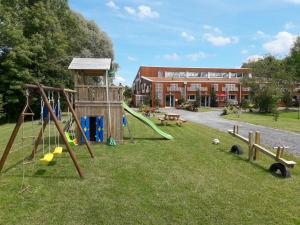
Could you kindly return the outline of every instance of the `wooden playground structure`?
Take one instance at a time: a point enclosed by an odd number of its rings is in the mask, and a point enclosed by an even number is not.
[[[92,150],[83,130],[80,125],[80,122],[76,114],[72,104],[69,98],[69,93],[76,93],[76,91],[68,89],[51,87],[40,85],[42,84],[24,84],[23,86],[26,91],[26,103],[19,117],[12,133],[10,137],[0,161],[0,172],[1,172],[11,150],[18,133],[21,127],[24,123],[26,116],[31,116],[33,121],[34,114],[30,107],[32,100],[32,96],[34,93],[41,96],[41,100],[44,104],[44,107],[47,112],[46,118],[41,115],[42,125],[40,130],[37,136],[29,137],[34,139],[34,143],[32,151],[30,158],[34,158],[41,140],[43,137],[44,131],[47,125],[52,122],[54,123],[57,130],[64,143],[69,154],[80,177],[83,178],[84,176],[81,168],[78,162],[76,155],[69,142],[65,132],[61,125],[59,120],[59,116],[56,111],[54,106],[49,99],[50,94],[46,95],[47,91],[52,93],[52,97],[55,92],[58,96],[62,95],[66,101],[68,109],[72,115],[72,117],[76,124],[79,132],[80,132],[86,146],[92,159],[94,156]]]
[[[124,129],[122,124],[123,110],[122,104],[124,87],[114,85],[112,81],[115,75],[112,66],[112,60],[109,58],[74,58],[67,69],[73,71],[75,90],[77,93],[75,101],[75,111],[77,116],[81,122],[81,126],[84,131],[88,141],[96,143],[107,143],[109,138],[113,138],[118,144],[123,142]],[[77,131],[77,138],[80,142],[84,142],[81,133]]]
[[[259,131],[256,131],[255,134],[251,131],[249,133],[247,138],[240,135],[239,130],[240,130],[238,125],[234,125],[233,130],[228,130],[228,133],[242,141],[248,145],[248,159],[249,161],[253,161],[258,160],[259,156],[259,152],[275,160],[278,163],[275,163],[270,166],[270,170],[271,172],[275,172],[279,171],[280,172],[282,177],[289,177],[290,175],[288,168],[293,168],[296,164],[297,163],[293,161],[289,161],[283,158],[283,155],[284,151],[289,147],[283,146],[278,146],[273,148],[276,149],[276,154],[262,146],[261,145],[261,136]],[[231,149],[232,152],[237,154],[241,154],[243,153],[241,147],[237,145],[233,145]]]

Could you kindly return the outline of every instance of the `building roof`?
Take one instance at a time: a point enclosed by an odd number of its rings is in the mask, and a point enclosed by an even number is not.
[[[142,66],[139,68],[139,72],[141,76],[150,77],[157,77],[159,71],[164,72],[217,72],[230,73],[228,72],[235,73],[250,73],[250,69],[248,68],[215,68],[187,67],[166,67],[148,66]]]
[[[111,66],[111,61],[113,61],[109,58],[73,58],[73,59],[68,68],[68,69],[73,70],[94,70],[92,71],[99,70],[109,70]]]
[[[149,77],[141,76],[141,78],[151,82],[168,82],[172,83],[180,82],[195,83],[199,82],[204,83],[202,82],[213,83],[240,83],[240,78],[165,78],[153,77]]]

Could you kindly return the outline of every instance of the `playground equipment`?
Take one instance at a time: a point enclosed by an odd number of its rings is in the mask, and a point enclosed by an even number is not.
[[[81,124],[88,141],[99,143],[106,143],[110,145],[123,142],[123,127],[122,122],[123,108],[122,110],[123,92],[124,88],[121,86],[117,86],[113,85],[112,80],[114,73],[112,69],[112,60],[108,58],[74,58],[68,68],[74,72],[74,79],[75,89],[77,92],[77,97],[75,103],[76,116],[81,119]],[[82,143],[84,140],[78,131],[77,139]]]
[[[93,159],[94,156],[89,143],[82,128],[68,97],[68,93],[76,93],[75,91],[67,89],[43,86],[39,84],[24,84],[23,86],[27,91],[27,101],[20,115],[13,131],[7,144],[3,154],[0,161],[0,172],[1,172],[13,145],[13,144],[21,126],[22,126],[24,122],[24,118],[27,116],[34,116],[30,108],[32,96],[31,94],[36,93],[40,95],[46,107],[43,107],[42,116],[47,115],[47,119],[42,118],[42,126],[37,137],[35,137],[35,140],[31,155],[31,158],[34,158],[41,139],[44,140],[44,131],[46,127],[50,123],[50,119],[52,120],[64,143],[80,177],[83,178],[83,173],[79,164],[76,156],[67,139],[58,119],[59,115],[59,109],[55,110],[49,99],[45,93],[47,90],[54,93],[63,94],[66,101],[68,107],[77,125],[78,129],[82,136],[84,140],[90,155]],[[52,153],[49,155],[45,154],[44,159],[46,161],[51,161]],[[57,154],[61,150],[56,149]]]
[[[248,145],[248,160],[250,161],[254,161],[258,159],[259,155],[259,153],[262,153],[278,162],[273,164],[270,167],[270,171],[275,173],[278,171],[280,172],[281,176],[285,178],[290,176],[290,174],[288,168],[293,168],[296,164],[297,163],[293,161],[289,161],[283,158],[283,151],[289,147],[281,146],[274,147],[275,150],[276,148],[276,154],[270,151],[264,147],[260,145],[261,141],[261,139],[260,132],[256,131],[254,136],[253,132],[249,132],[248,138],[244,137],[239,134],[239,126],[235,126],[234,125],[233,130],[228,130],[228,133],[235,137],[239,139]],[[240,145],[235,145],[231,147],[231,152],[238,154],[243,154],[243,151]]]
[[[125,111],[126,111],[133,116],[138,119],[142,122],[146,124],[146,125],[150,127],[156,132],[160,135],[164,137],[165,139],[170,140],[174,139],[171,135],[166,133],[160,129],[149,119],[145,117],[141,114],[133,110],[124,102],[122,102],[122,105]]]

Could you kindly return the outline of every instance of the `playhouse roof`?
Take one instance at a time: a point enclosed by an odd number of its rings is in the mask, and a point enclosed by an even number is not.
[[[112,60],[109,58],[73,58],[73,59],[68,68],[68,69],[73,70],[84,70],[101,71],[105,71],[110,69]]]

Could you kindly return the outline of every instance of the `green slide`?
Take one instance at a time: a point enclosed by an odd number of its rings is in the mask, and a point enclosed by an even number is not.
[[[122,105],[125,111],[126,111],[144,123],[150,127],[159,134],[165,138],[169,140],[175,139],[171,136],[172,135],[166,133],[160,129],[149,119],[145,117],[141,114],[133,110],[124,102],[122,102]]]

